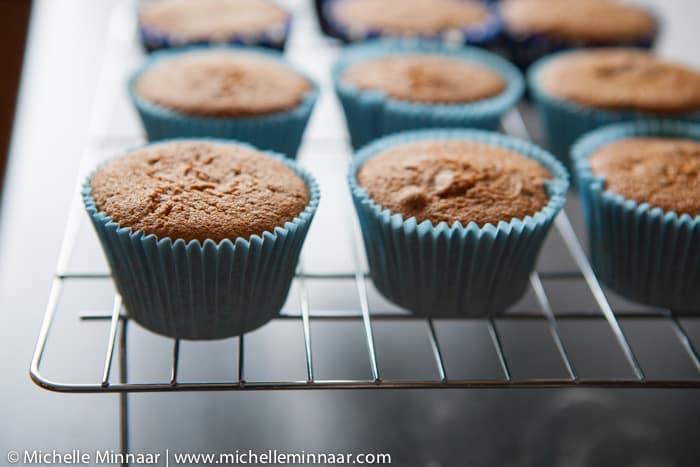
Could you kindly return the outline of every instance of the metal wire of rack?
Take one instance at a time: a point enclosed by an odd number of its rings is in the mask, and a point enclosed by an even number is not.
[[[168,380],[133,384],[128,380],[127,363],[129,317],[124,312],[119,295],[115,293],[111,313],[82,313],[79,318],[84,321],[109,321],[110,326],[101,377],[91,384],[53,381],[42,374],[42,365],[47,343],[59,306],[65,284],[79,280],[111,282],[110,274],[70,272],[68,267],[75,243],[82,209],[80,201],[76,199],[69,216],[58,264],[30,368],[30,376],[37,385],[52,391],[75,393],[121,393],[122,439],[128,438],[125,423],[128,413],[126,393],[135,392],[218,391],[357,389],[520,388],[589,387],[650,388],[700,388],[700,357],[681,319],[695,317],[666,310],[625,313],[625,318],[657,318],[667,321],[699,377],[662,379],[648,378],[590,264],[566,212],[561,212],[555,222],[555,229],[566,247],[576,269],[534,272],[530,278],[530,286],[540,310],[484,319],[502,374],[500,379],[474,379],[454,378],[448,373],[434,319],[421,319],[427,331],[437,378],[398,380],[383,377],[372,324],[379,322],[418,321],[410,314],[382,313],[371,309],[367,287],[368,276],[362,265],[361,257],[363,246],[356,223],[348,222],[354,270],[341,273],[325,274],[307,273],[300,263],[295,279],[299,294],[298,312],[281,314],[277,319],[302,322],[306,379],[292,381],[254,380],[247,377],[245,362],[246,335],[237,339],[237,362],[236,379],[189,382],[179,379],[181,345],[178,339],[172,339],[172,357]],[[362,326],[371,377],[367,379],[320,379],[314,373],[312,321],[349,321],[359,321]],[[577,371],[560,332],[560,323],[567,320],[597,320],[606,322],[633,376],[598,379],[583,378]],[[559,357],[564,365],[566,376],[559,378],[526,378],[513,376],[497,320],[537,320],[545,322]],[[118,57],[120,44],[127,40],[124,33],[130,12],[123,1],[113,14],[109,34],[111,51],[105,54],[90,133],[93,137],[106,128],[106,122],[98,118],[109,113],[109,100],[101,97],[110,94],[114,85],[114,69],[120,66]],[[306,283],[310,281],[346,281],[354,283],[360,310],[327,314],[311,307],[309,289]],[[556,314],[542,280],[584,281],[595,302],[597,309],[579,312]],[[504,121],[504,130],[511,134],[528,135],[527,124],[520,113],[516,112]],[[119,368],[117,382],[110,377],[116,359]],[[87,152],[95,148],[89,145]]]

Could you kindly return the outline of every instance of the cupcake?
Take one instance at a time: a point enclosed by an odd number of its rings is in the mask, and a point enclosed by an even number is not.
[[[326,14],[326,6],[330,0],[313,0],[314,4],[314,8],[319,28],[323,34],[332,37],[338,37],[335,31],[329,24]]]
[[[700,183],[700,125],[669,121],[647,121],[613,125],[592,132],[577,142],[572,151],[575,170],[589,232],[591,259],[599,279],[611,289],[626,297],[644,304],[685,311],[700,311]]]
[[[161,49],[203,44],[239,44],[254,45],[283,50],[291,20],[289,13],[271,0],[143,0],[138,15],[140,36],[144,47],[149,51]]]
[[[384,137],[359,151],[350,168],[349,183],[362,231],[372,280],[379,291],[390,300],[420,316],[433,317],[482,317],[502,313],[523,295],[540,249],[556,213],[561,209],[568,186],[568,176],[563,166],[550,155],[532,144],[496,133],[473,130],[421,130]]]
[[[337,36],[346,42],[353,42],[382,37],[386,38],[397,37],[415,37],[437,39],[454,44],[487,44],[495,40],[500,32],[500,23],[496,14],[487,5],[476,0],[328,0],[325,5],[329,26]]]
[[[570,145],[583,134],[605,124],[622,121],[646,119],[662,116],[688,120],[697,120],[700,116],[700,73],[684,65],[670,62],[651,53],[633,49],[601,49],[576,51],[561,53],[545,58],[533,65],[528,77],[533,99],[541,119],[549,149],[567,162]]]
[[[537,59],[558,50],[585,47],[619,46],[651,48],[658,32],[657,20],[653,14],[642,7],[614,0],[505,0],[500,5],[500,11],[503,23],[503,34],[509,59],[524,69]]]
[[[182,51],[169,51],[156,53],[148,61],[130,80],[129,89],[132,101],[141,116],[149,141],[179,137],[213,137],[231,139],[247,142],[261,148],[280,152],[290,157],[295,157],[318,94],[317,88],[313,82],[286,64],[278,53],[252,48],[195,48]]]
[[[214,339],[235,336],[259,327],[275,317],[285,302],[303,242],[319,201],[319,189],[312,176],[281,156],[262,152],[243,144],[218,140],[177,140],[149,145],[101,165],[85,182],[82,192],[84,203],[104,249],[115,284],[130,318],[157,334],[186,339]]]
[[[334,66],[333,78],[336,91],[342,104],[353,146],[357,148],[383,135],[404,130],[434,127],[469,127],[485,129],[496,129],[502,116],[518,102],[524,90],[523,80],[518,70],[503,59],[483,50],[467,47],[451,48],[434,41],[414,41],[384,40],[348,47]]]

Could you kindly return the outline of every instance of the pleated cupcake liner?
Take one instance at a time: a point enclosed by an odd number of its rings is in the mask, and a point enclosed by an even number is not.
[[[499,38],[502,27],[500,17],[493,6],[485,4],[488,10],[488,19],[481,24],[463,28],[457,28],[438,32],[434,34],[405,34],[405,38],[417,38],[430,39],[453,45],[464,45],[487,46]],[[353,1],[351,0],[326,0],[322,2],[323,15],[328,25],[329,30],[332,36],[347,44],[382,38],[396,38],[397,36],[383,33],[382,29],[374,28],[353,28],[345,24],[335,11],[337,5],[344,1]]]
[[[587,225],[592,263],[600,280],[612,290],[639,303],[679,310],[700,312],[700,217],[668,211],[629,199],[606,189],[604,177],[593,175],[588,158],[599,149],[610,143],[633,137],[656,137],[685,138],[700,141],[700,126],[678,121],[659,120],[616,124],[591,132],[576,143],[572,150],[572,158]]]
[[[282,153],[291,158],[295,158],[302,140],[305,129],[319,94],[319,87],[313,80],[284,61],[280,53],[256,47],[222,47],[221,50],[232,50],[261,55],[277,60],[285,66],[304,76],[312,86],[311,90],[304,95],[300,104],[291,110],[250,117],[210,117],[187,114],[161,106],[140,97],[135,90],[136,83],[143,73],[161,61],[171,59],[181,55],[208,49],[196,46],[177,50],[156,52],[150,56],[148,61],[130,78],[128,85],[129,95],[141,119],[149,141],[187,137],[206,137],[228,139],[249,143],[259,148]]]
[[[531,97],[535,104],[544,133],[547,148],[563,162],[567,167],[571,169],[569,154],[572,144],[583,135],[597,128],[614,123],[658,119],[659,116],[651,113],[628,110],[610,110],[594,108],[558,98],[545,90],[540,84],[540,74],[552,61],[575,51],[565,51],[550,55],[536,62],[528,71],[527,78]],[[684,120],[692,122],[700,121],[700,111],[679,113],[671,115],[674,120]]]
[[[524,91],[524,80],[520,72],[508,62],[493,54],[480,49],[468,47],[449,47],[439,42],[422,40],[380,40],[348,47],[333,67],[332,74],[335,89],[343,108],[353,147],[358,148],[381,136],[402,131],[424,128],[472,128],[496,130],[503,115],[517,104]],[[343,76],[346,70],[354,64],[380,57],[414,53],[427,53],[465,60],[487,67],[502,76],[507,84],[506,89],[497,96],[466,104],[431,104],[410,102],[392,98],[380,91],[360,89],[344,81]]]
[[[284,50],[291,27],[292,16],[288,15],[287,19],[283,22],[273,25],[267,30],[256,33],[240,34],[234,34],[222,40],[212,40],[206,39],[190,40],[182,39],[140,24],[138,28],[139,36],[144,49],[148,52],[152,52],[164,49],[175,49],[192,46],[215,46],[228,45],[251,46],[263,47],[280,51]]]
[[[564,205],[568,184],[568,173],[554,157],[532,144],[496,133],[476,130],[440,129],[407,132],[382,138],[359,151],[350,166],[348,181],[362,231],[371,277],[376,287],[386,298],[420,316],[461,318],[490,316],[503,313],[523,295],[541,247],[555,216]],[[464,226],[459,222],[449,225],[444,222],[435,225],[428,220],[418,223],[414,216],[408,219],[378,205],[359,184],[356,174],[364,163],[381,152],[398,145],[425,140],[460,140],[473,141],[507,148],[538,162],[552,174],[552,179],[545,183],[549,201],[541,210],[522,219],[514,219],[480,227],[473,221]]]
[[[219,242],[162,238],[120,225],[104,212],[99,211],[93,198],[91,185],[92,173],[86,180],[82,189],[83,202],[98,236],[111,269],[113,279],[129,317],[144,327],[158,334],[184,339],[207,340],[236,336],[260,327],[278,315],[287,297],[303,243],[319,203],[320,195],[319,187],[312,175],[281,155],[267,152],[266,155],[282,162],[305,181],[309,192],[309,203],[300,214],[282,226],[248,238],[225,239]],[[223,144],[249,145],[212,139],[207,141]]]

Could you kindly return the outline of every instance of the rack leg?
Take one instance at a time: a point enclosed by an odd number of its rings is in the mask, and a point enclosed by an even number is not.
[[[119,399],[120,439],[120,452],[126,456],[129,451],[129,422],[128,399],[128,393],[122,391],[119,395]],[[124,384],[127,383],[127,320],[122,320],[122,329],[119,347],[120,362],[119,369],[120,367],[119,375],[120,383]],[[121,467],[128,467],[128,463],[124,462]]]

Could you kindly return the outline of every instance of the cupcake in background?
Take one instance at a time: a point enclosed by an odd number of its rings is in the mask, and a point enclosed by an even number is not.
[[[211,137],[231,139],[247,142],[261,148],[280,152],[290,157],[295,157],[318,94],[316,85],[309,79],[289,66],[279,53],[264,49],[227,47],[223,48],[193,48],[175,51],[163,51],[152,54],[147,62],[130,80],[129,89],[132,100],[140,115],[149,141],[181,137]]]
[[[326,5],[332,0],[313,0],[314,4],[314,8],[318,24],[321,31],[324,34],[331,37],[338,37],[337,33],[330,25],[327,18],[327,12]]]
[[[282,156],[261,152],[244,144],[213,140],[179,140],[149,145],[105,163],[86,180],[82,192],[84,203],[105,252],[115,284],[130,318],[157,334],[186,339],[217,339],[239,335],[263,325],[278,314],[286,299],[303,242],[319,201],[319,189],[313,177]]]
[[[639,6],[616,0],[505,0],[499,3],[503,26],[504,43],[507,54],[512,62],[524,69],[536,60],[546,55],[559,50],[584,47],[599,47],[606,46],[651,48],[658,33],[658,20],[651,12]]]
[[[291,17],[289,13],[272,0],[142,0],[138,15],[140,36],[144,47],[149,51],[165,48],[174,48],[193,45],[230,44],[241,44],[283,49],[289,32]]]
[[[501,117],[517,103],[524,91],[524,82],[518,70],[506,61],[495,55],[479,49],[467,47],[454,48],[435,41],[380,40],[349,46],[333,67],[334,85],[344,111],[353,147],[358,148],[383,135],[411,129],[466,127],[496,130]]]
[[[580,136],[598,127],[615,122],[656,118],[661,116],[693,121],[700,120],[700,72],[682,64],[671,62],[646,51],[626,48],[601,48],[603,49],[569,51],[543,58],[530,68],[528,78],[531,94],[540,117],[549,149],[563,161],[567,162],[571,144]]]
[[[613,125],[592,132],[577,142],[572,151],[575,172],[588,226],[592,263],[599,278],[606,286],[628,298],[644,304],[684,311],[700,312],[700,184],[700,125],[669,121],[646,121]]]
[[[500,22],[498,17],[488,5],[477,0],[327,0],[325,4],[326,12],[325,16],[335,35],[347,43],[379,38],[414,37],[438,40],[456,45],[466,44],[485,45],[492,43],[500,34]]]
[[[402,133],[382,138],[360,150],[352,162],[348,179],[363,235],[371,277],[378,290],[390,300],[420,316],[435,317],[482,317],[502,313],[523,296],[540,249],[554,218],[563,205],[568,185],[568,175],[562,165],[550,155],[532,144],[496,133],[473,130],[424,130]]]

